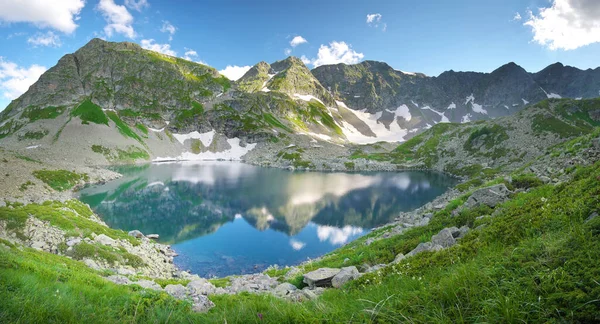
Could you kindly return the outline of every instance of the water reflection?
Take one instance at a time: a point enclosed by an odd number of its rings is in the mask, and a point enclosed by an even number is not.
[[[372,228],[392,220],[399,212],[417,208],[443,192],[454,180],[440,174],[423,172],[383,173],[350,173],[292,172],[277,169],[261,168],[239,163],[218,162],[158,164],[120,168],[123,178],[103,185],[89,187],[81,191],[80,199],[88,203],[112,227],[128,230],[137,229],[145,233],[159,233],[163,242],[174,244],[181,256],[176,262],[204,275],[220,275],[253,271],[273,263],[290,264],[320,255],[365,234]]]

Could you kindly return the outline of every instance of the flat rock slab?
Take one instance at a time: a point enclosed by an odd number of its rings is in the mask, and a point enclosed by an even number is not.
[[[339,288],[341,287],[346,283],[353,280],[357,279],[360,275],[359,271],[358,270],[355,266],[348,266],[350,267],[345,267],[341,269],[339,273],[335,275],[332,279],[332,286],[335,288]]]
[[[508,197],[512,192],[503,184],[496,185],[480,189],[474,191],[465,204],[465,206],[469,208],[476,207],[482,205],[486,205],[492,208],[508,199]]]
[[[330,268],[321,268],[314,271],[304,274],[304,280],[303,278],[304,283],[308,284],[309,288],[313,289],[316,287],[332,287],[332,282],[333,277],[339,273],[342,269]]]

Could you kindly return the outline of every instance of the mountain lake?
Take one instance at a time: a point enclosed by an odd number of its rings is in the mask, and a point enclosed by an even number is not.
[[[393,172],[363,172],[359,173],[294,171],[259,167],[236,162],[187,162],[148,164],[112,168],[123,175],[121,179],[87,187],[79,192],[79,199],[88,204],[110,227],[128,231],[136,229],[146,234],[160,234],[159,242],[171,245],[179,255],[173,262],[183,270],[189,270],[204,277],[222,276],[261,272],[270,265],[293,265],[318,257],[370,232],[373,228],[390,222],[401,212],[415,209],[429,202],[457,183],[456,179],[439,173],[419,171]]]

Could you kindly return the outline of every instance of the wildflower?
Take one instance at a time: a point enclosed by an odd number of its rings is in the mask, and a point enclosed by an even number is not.
[[[257,315],[262,322],[263,319],[263,314],[261,313],[257,313]]]

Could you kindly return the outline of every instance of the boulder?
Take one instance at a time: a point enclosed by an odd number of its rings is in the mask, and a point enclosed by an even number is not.
[[[443,249],[443,246],[436,244],[431,243],[433,242],[428,242],[424,243],[421,243],[414,249],[406,255],[408,257],[413,256],[422,252],[429,251],[438,251]]]
[[[297,287],[292,284],[288,283],[283,283],[274,288],[274,291],[275,295],[282,297],[287,295],[291,293],[292,292],[297,290]]]
[[[392,261],[392,264],[396,264],[400,262],[406,258],[406,256],[404,254],[400,253],[395,257],[394,261]]]
[[[314,271],[304,274],[303,282],[308,284],[309,288],[313,289],[316,287],[331,287],[332,284],[331,281],[335,275],[336,275],[342,270],[333,268],[321,268]]]
[[[209,295],[215,293],[216,289],[216,287],[206,279],[202,278],[201,279],[190,281],[187,286],[188,292],[192,295]]]
[[[344,267],[332,278],[331,283],[334,288],[340,288],[346,283],[353,280],[357,279],[360,275],[358,269],[354,266],[350,266],[348,267]]]
[[[104,234],[99,234],[101,235],[97,235],[94,239],[94,241],[100,244],[108,246],[116,246],[117,244],[115,240],[109,237]]]
[[[434,245],[439,245],[445,248],[452,246],[457,243],[456,242],[456,241],[453,234],[455,232],[459,233],[458,228],[455,227],[451,228],[445,228],[441,230],[438,234],[432,236],[431,241]]]
[[[81,242],[81,238],[73,238],[75,239],[71,239],[66,242],[66,243],[68,247],[72,247],[80,243]]]
[[[175,298],[180,299],[184,299],[186,296],[187,292],[185,287],[180,284],[175,284],[177,285],[169,284],[171,285],[167,285],[164,289],[164,291]]]
[[[204,313],[208,311],[216,305],[211,301],[210,301],[208,297],[204,295],[197,295],[192,297],[192,304],[193,302],[192,309],[193,311],[199,313]]]
[[[381,269],[386,267],[388,265],[384,264],[378,264],[371,267],[368,267],[365,271],[365,273],[370,273],[378,271]]]
[[[476,207],[482,205],[486,205],[492,208],[508,199],[508,197],[512,192],[503,184],[496,185],[480,189],[479,189],[472,193],[465,204],[466,207],[469,208]]]
[[[106,279],[116,284],[123,285],[127,285],[131,283],[131,282],[127,277],[120,275],[112,275],[106,278]]]
[[[144,279],[134,282],[130,283],[133,284],[141,286],[142,288],[149,289],[157,291],[161,291],[162,289],[162,287],[155,282],[151,280],[142,280]]]
[[[142,232],[138,230],[133,230],[128,232],[128,235],[139,239],[143,238],[144,236]]]
[[[463,237],[467,234],[470,229],[468,226],[464,225],[462,227],[458,229],[458,232],[454,233],[453,234],[454,238],[458,240],[459,239]]]

